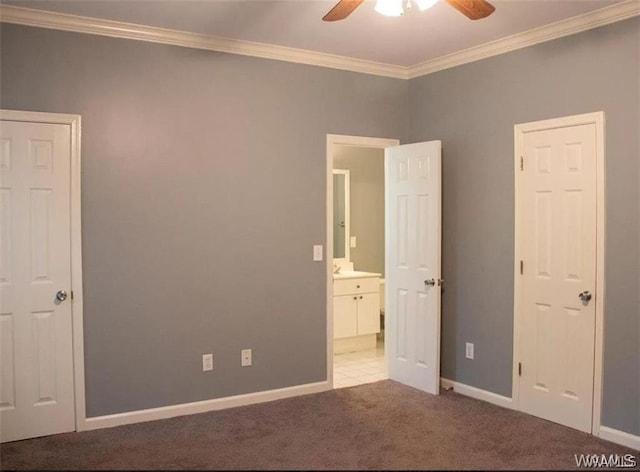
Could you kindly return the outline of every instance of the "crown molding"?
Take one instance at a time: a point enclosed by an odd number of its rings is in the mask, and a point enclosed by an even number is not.
[[[74,32],[172,45],[255,57],[311,65],[394,78],[407,79],[407,67],[381,63],[325,53],[262,43],[223,38],[214,36],[141,25],[137,24],[65,14],[0,4],[0,22]]]
[[[425,75],[460,65],[473,62],[519,49],[567,36],[640,15],[640,0],[628,0],[623,2],[564,20],[510,36],[474,47],[463,50],[409,67],[408,74],[409,79]]]
[[[439,71],[574,34],[640,15],[640,0],[628,0],[604,8],[487,43],[407,67],[288,47],[238,40],[116,21],[72,15],[0,4],[0,22],[52,29],[179,46],[317,66],[400,79],[411,79]]]

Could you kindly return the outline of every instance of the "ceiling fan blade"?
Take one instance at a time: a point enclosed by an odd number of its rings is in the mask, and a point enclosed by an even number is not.
[[[486,1],[484,0],[446,0],[447,3],[472,20],[482,19],[488,16],[494,12],[495,7]]]
[[[344,19],[352,13],[364,0],[340,0],[323,18],[324,21],[335,21]]]

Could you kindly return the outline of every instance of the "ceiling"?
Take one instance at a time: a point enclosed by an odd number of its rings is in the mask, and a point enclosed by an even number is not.
[[[320,20],[337,0],[77,0],[2,0],[2,4],[126,22],[209,35],[231,39],[256,42],[302,49],[405,67],[412,66],[463,50],[619,3],[619,0],[489,0],[497,8],[494,14],[483,20],[471,21],[441,0],[432,9],[422,12],[415,6],[401,17],[384,17],[374,11],[375,0],[367,0],[346,20],[331,23]]]

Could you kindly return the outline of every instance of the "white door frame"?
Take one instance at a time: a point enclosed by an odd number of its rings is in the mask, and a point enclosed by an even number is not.
[[[38,112],[0,109],[0,119],[19,122],[44,123],[69,125],[71,134],[70,151],[70,214],[71,256],[71,302],[74,375],[75,411],[75,423],[76,431],[86,430],[85,380],[84,375],[83,298],[81,227],[81,155],[80,151],[81,133],[81,115]]]
[[[604,275],[605,259],[605,160],[604,131],[604,112],[591,113],[514,125],[515,141],[514,163],[515,181],[515,245],[514,268],[514,323],[512,385],[512,397],[514,408],[520,411],[519,398],[519,377],[518,368],[522,319],[521,307],[522,293],[522,278],[520,272],[520,263],[522,256],[523,219],[520,212],[523,202],[523,180],[520,169],[524,143],[524,136],[528,133],[552,129],[590,124],[595,124],[596,130],[596,269],[595,304],[595,346],[592,423],[592,434],[599,436],[601,424],[602,382],[603,378],[603,338],[605,279]]]
[[[356,136],[327,134],[326,177],[326,242],[327,240],[325,257],[326,261],[326,290],[327,342],[327,381],[333,387],[333,268],[332,264],[333,256],[333,163],[336,146],[343,145],[381,149],[392,146],[399,145],[400,141],[396,139],[380,138]]]

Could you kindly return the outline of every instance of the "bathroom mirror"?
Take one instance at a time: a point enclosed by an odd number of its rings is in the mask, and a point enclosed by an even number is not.
[[[348,261],[350,257],[349,250],[350,226],[349,218],[350,212],[350,199],[349,195],[350,175],[349,170],[337,169],[333,169],[333,258]]]

